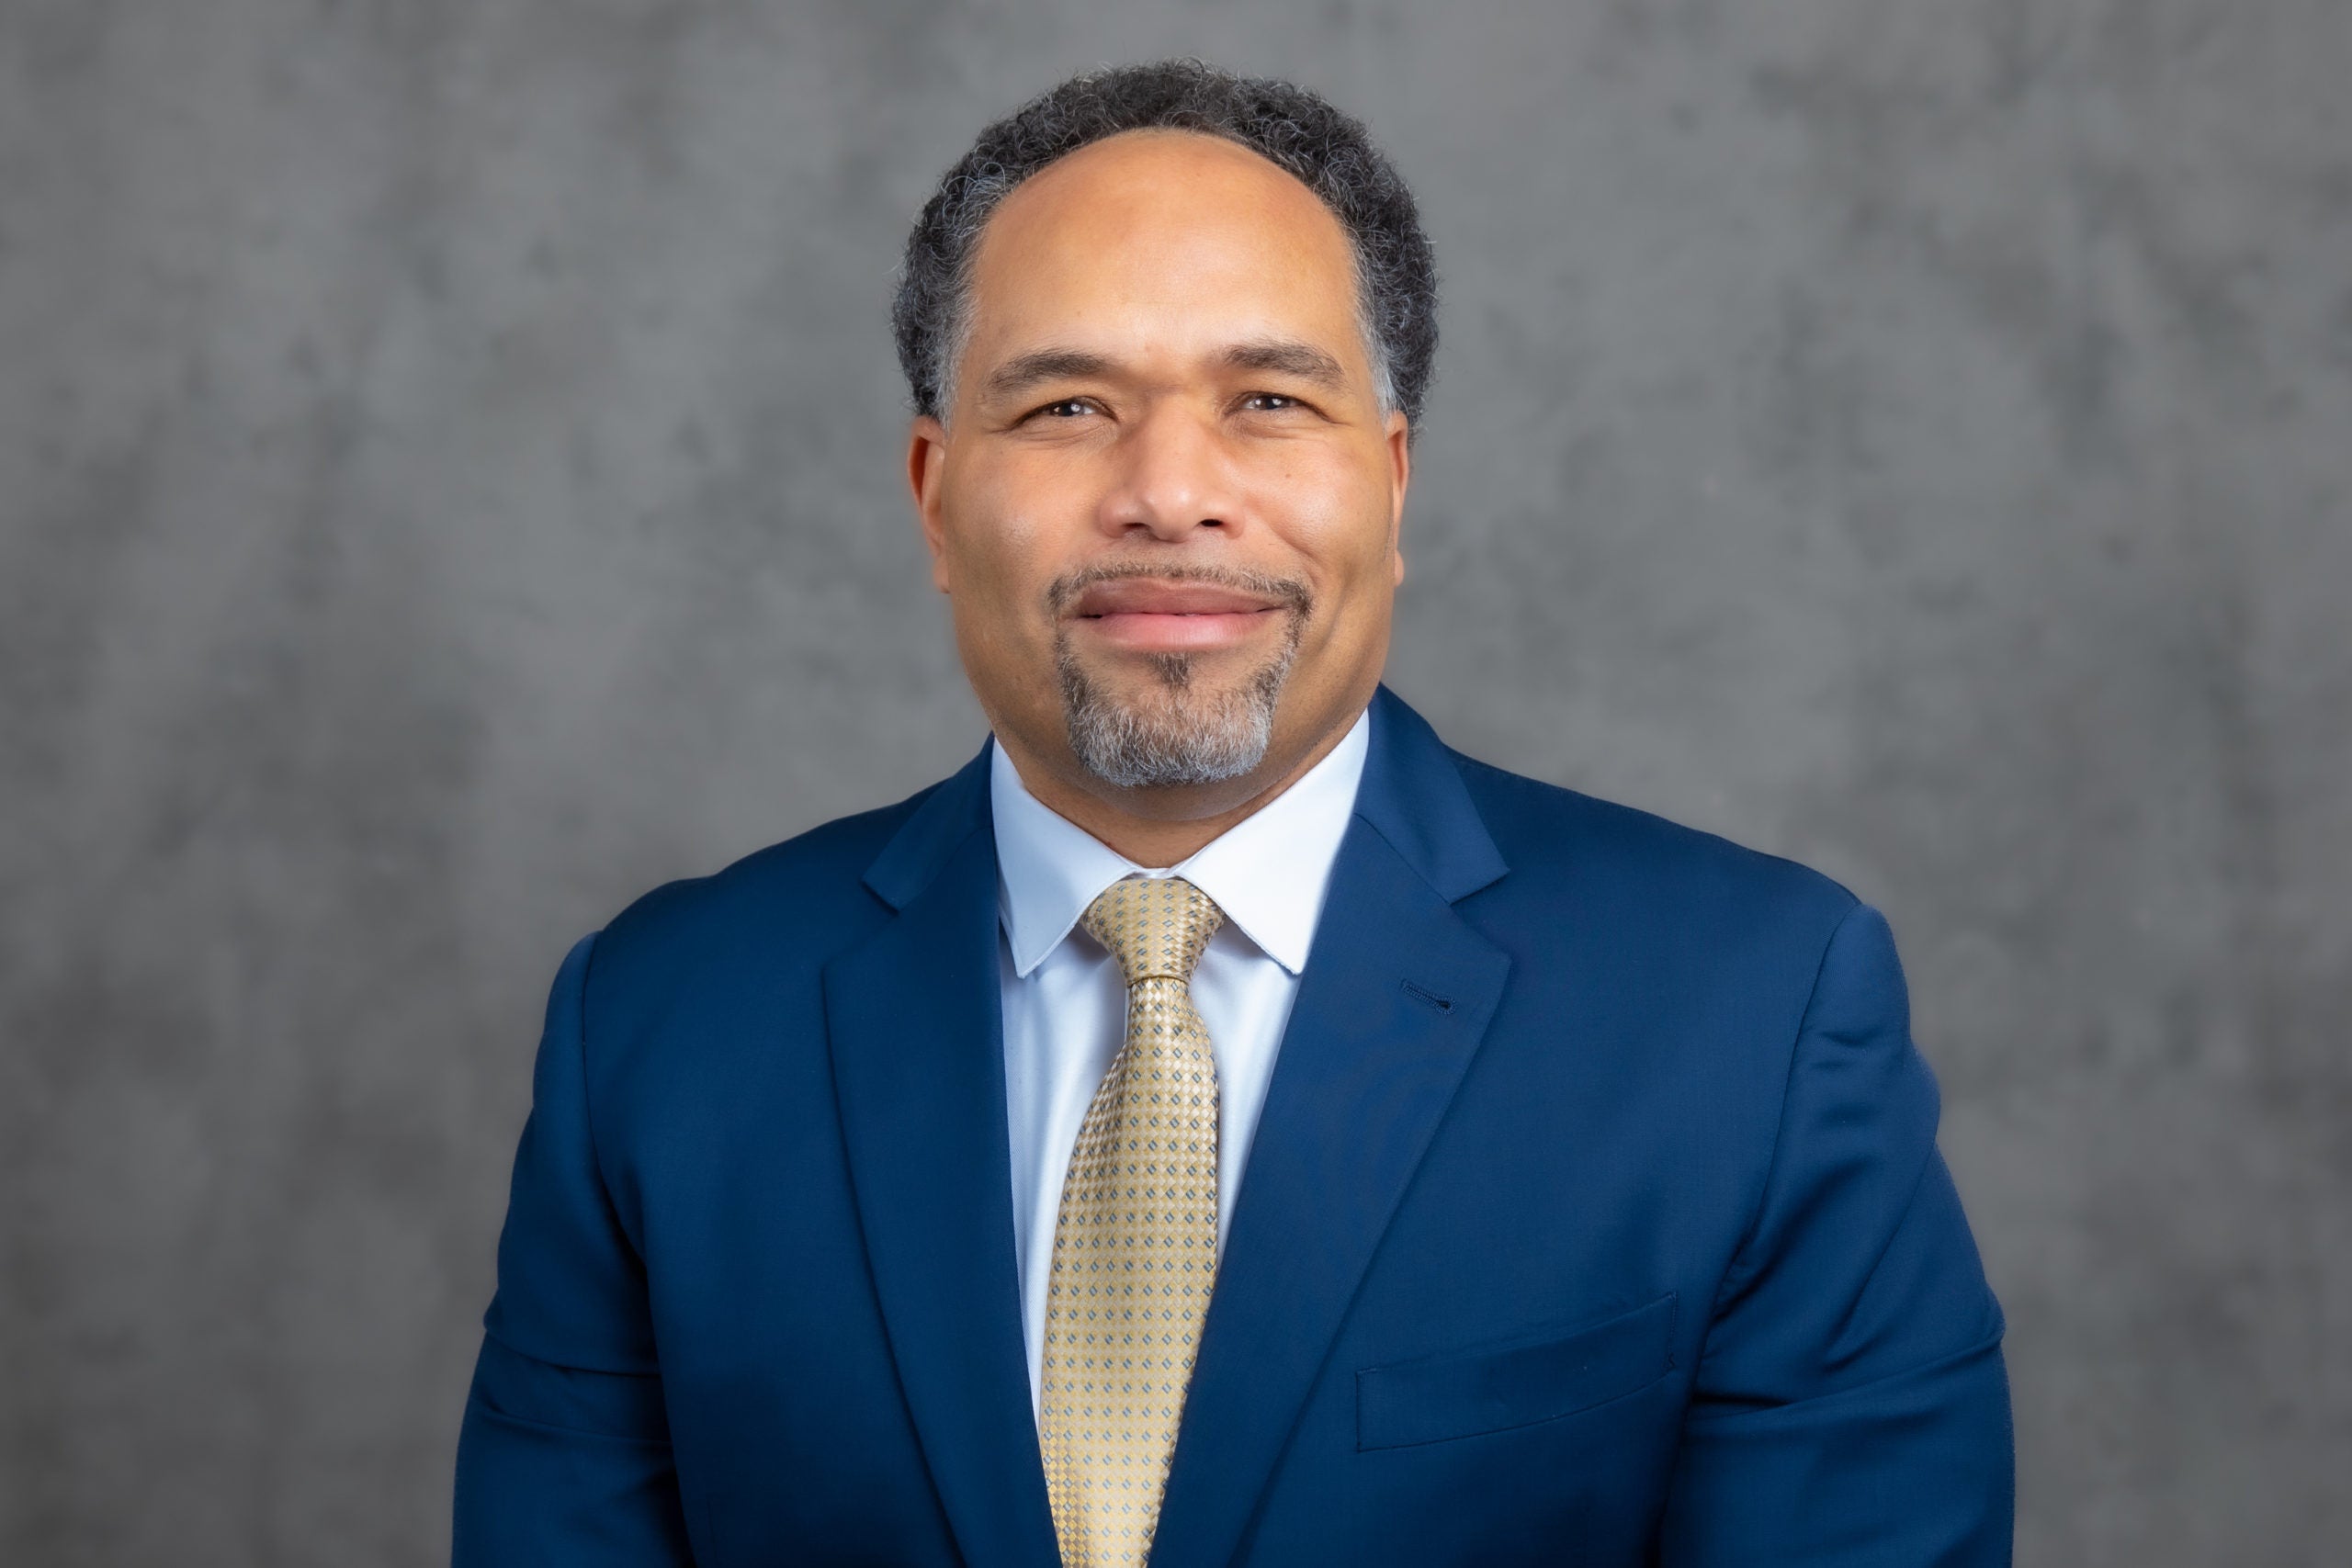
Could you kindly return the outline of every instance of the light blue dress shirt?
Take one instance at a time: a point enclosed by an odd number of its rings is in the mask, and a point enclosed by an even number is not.
[[[1126,992],[1117,963],[1077,924],[1102,890],[1127,874],[1182,875],[1216,902],[1226,917],[1192,977],[1193,998],[1211,1035],[1220,1089],[1218,1245],[1222,1250],[1249,1149],[1323,904],[1330,870],[1351,818],[1368,746],[1369,721],[1361,716],[1340,742],[1286,791],[1173,868],[1139,867],[1030,795],[1001,747],[991,746],[991,807],[1000,874],[1001,976],[1015,1242],[1033,1406],[1042,1398],[1042,1344],[1056,1217],[1068,1163],[1088,1107],[1124,1038]]]

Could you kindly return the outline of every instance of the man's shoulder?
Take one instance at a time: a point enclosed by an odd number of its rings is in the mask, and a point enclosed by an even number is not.
[[[1796,921],[1826,933],[1860,901],[1849,889],[1815,868],[1647,811],[1505,770],[1448,748],[1466,787],[1521,894],[1601,899],[1620,910],[1648,909],[1680,919],[1726,918],[1734,923]]]
[[[660,973],[675,976],[753,952],[831,952],[885,915],[884,906],[864,881],[868,869],[912,816],[949,781],[942,781],[894,804],[839,818],[745,855],[714,873],[663,884],[636,898],[609,921],[596,938],[595,970],[600,975]]]

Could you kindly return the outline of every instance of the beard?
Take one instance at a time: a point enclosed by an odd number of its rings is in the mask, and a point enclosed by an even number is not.
[[[1304,582],[1225,569],[1159,569],[1105,566],[1057,579],[1046,595],[1057,620],[1056,661],[1069,739],[1080,766],[1107,784],[1123,788],[1158,788],[1220,783],[1248,774],[1261,762],[1271,741],[1275,709],[1297,651],[1312,600]],[[1141,575],[1163,581],[1213,583],[1275,599],[1287,608],[1284,636],[1275,651],[1236,677],[1213,682],[1203,678],[1200,655],[1165,652],[1145,656],[1149,679],[1136,692],[1115,691],[1081,662],[1061,615],[1067,605],[1094,583]]]

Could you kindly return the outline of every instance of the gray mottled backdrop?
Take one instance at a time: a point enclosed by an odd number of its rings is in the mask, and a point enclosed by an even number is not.
[[[450,1456],[546,984],[567,943],[647,886],[923,784],[979,740],[899,481],[904,415],[883,316],[902,225],[979,122],[1074,66],[1180,51],[1305,79],[1366,116],[1421,190],[1448,288],[1445,348],[1414,495],[1395,682],[1459,746],[1818,863],[1889,910],[1913,969],[1921,1041],[1949,1091],[1945,1139],[2011,1319],[2027,1564],[2313,1564],[2352,1551],[2352,8],[2339,0],[1806,0],[1165,6],[1121,17],[1081,5],[645,0],[5,0],[0,29],[0,1561],[48,1565],[427,1564],[445,1551]]]

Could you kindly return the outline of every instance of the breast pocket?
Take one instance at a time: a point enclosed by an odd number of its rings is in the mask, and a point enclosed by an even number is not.
[[[1489,1345],[1363,1370],[1357,1373],[1359,1450],[1402,1447],[1506,1430],[1574,1414],[1642,1390],[1669,1371],[1676,1297],[1669,1293],[1627,1313],[1564,1330],[1551,1330]]]

